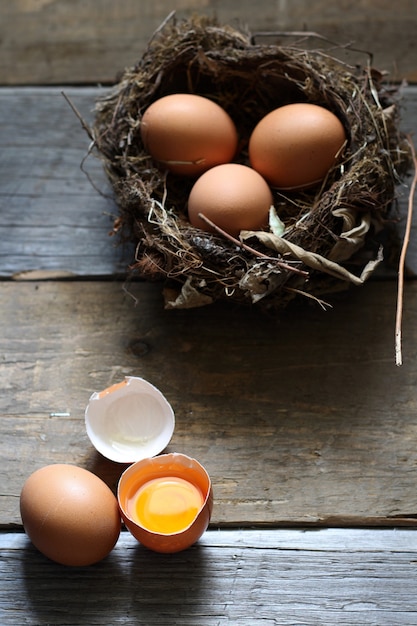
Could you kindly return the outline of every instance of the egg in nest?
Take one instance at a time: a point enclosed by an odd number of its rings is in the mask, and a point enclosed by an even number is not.
[[[249,157],[252,167],[257,171],[274,187],[285,189],[295,189],[306,188],[321,182],[336,162],[346,142],[345,129],[337,116],[326,108],[310,103],[293,103],[275,109],[260,120],[251,134],[249,142]]]
[[[145,148],[157,163],[163,168],[175,174],[194,177],[214,166],[231,161],[234,157],[238,146],[238,134],[233,120],[221,106],[204,96],[186,93],[175,93],[156,99],[145,111],[140,122],[140,133]]]
[[[188,216],[191,224],[209,232],[213,232],[213,227],[206,222],[200,217],[201,213],[217,226],[233,236],[237,236],[241,230],[259,230],[267,226],[270,207],[273,203],[272,193],[268,184],[260,174],[248,166],[236,163],[228,163],[211,168],[199,177],[192,188],[188,200]]]

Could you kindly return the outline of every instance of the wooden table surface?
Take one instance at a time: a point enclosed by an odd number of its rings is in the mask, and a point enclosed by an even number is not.
[[[362,287],[332,297],[327,312],[312,304],[291,308],[276,318],[224,303],[187,311],[164,311],[160,284],[126,281],[126,270],[134,251],[120,247],[110,233],[116,210],[100,162],[91,156],[80,169],[90,141],[62,94],[63,90],[88,121],[95,100],[107,87],[13,86],[11,82],[0,89],[0,318],[1,328],[0,469],[0,624],[130,625],[317,624],[417,625],[414,581],[417,558],[417,328],[417,237],[414,223],[408,252],[403,319],[403,366],[395,366],[394,338],[397,295],[396,269],[387,266]],[[163,556],[146,551],[125,530],[111,556],[91,568],[65,568],[48,561],[33,548],[21,529],[18,498],[24,481],[34,469],[53,462],[70,462],[92,470],[115,489],[122,467],[103,458],[92,448],[84,429],[84,410],[91,394],[123,379],[127,375],[142,376],[158,387],[173,405],[177,425],[168,449],[198,457],[212,477],[214,496],[212,524],[198,544],[184,553]],[[403,126],[411,134],[417,130],[417,86],[404,87]],[[397,228],[403,233],[408,196],[407,186],[399,191],[402,220]]]
[[[1,89],[0,106],[6,114],[0,129],[2,181],[1,202],[0,310],[3,330],[1,414],[1,497],[0,524],[6,528],[20,523],[17,498],[26,475],[35,468],[56,461],[74,462],[99,472],[114,489],[121,467],[104,460],[91,447],[84,428],[84,411],[90,395],[132,374],[144,377],[163,391],[176,413],[176,430],[168,449],[195,455],[212,475],[216,496],[213,525],[368,525],[413,524],[417,509],[415,433],[416,427],[416,328],[417,284],[412,278],[405,285],[403,324],[403,366],[395,366],[394,341],[397,280],[382,277],[332,299],[333,308],[325,311],[316,305],[295,307],[276,318],[251,310],[223,304],[182,311],[164,311],[160,284],[127,281],[123,278],[132,251],[120,249],[109,234],[117,208],[102,194],[110,191],[98,159],[87,160],[88,177],[79,167],[88,148],[88,138],[58,88]],[[87,117],[100,89],[74,88],[66,94]],[[411,273],[417,269],[414,229],[408,265]],[[415,112],[417,89],[407,88],[405,102]]]
[[[1,251],[0,314],[2,323],[0,476],[1,570],[1,624],[15,624],[17,614],[30,624],[134,624],[143,610],[143,624],[172,624],[172,614],[179,614],[179,624],[258,624],[260,606],[265,612],[262,623],[417,624],[409,582],[416,558],[414,531],[400,532],[391,529],[417,524],[417,454],[416,328],[417,284],[411,277],[404,288],[403,365],[397,368],[394,357],[394,327],[397,287],[395,277],[378,277],[361,288],[333,298],[333,308],[325,312],[314,305],[295,308],[276,319],[230,305],[217,305],[189,311],[164,311],[160,285],[123,280],[130,250],[120,250],[109,235],[115,206],[97,191],[79,167],[89,143],[58,88],[5,88],[0,91],[1,122]],[[215,503],[211,527],[198,548],[172,559],[144,553],[125,532],[115,553],[104,563],[82,572],[53,565],[32,549],[20,531],[19,494],[24,480],[36,468],[54,462],[74,463],[94,471],[114,489],[122,468],[96,454],[84,431],[84,410],[89,396],[128,375],[141,375],[161,389],[175,409],[177,424],[169,449],[195,456],[206,466],[213,480]],[[371,581],[387,577],[411,603],[405,612]],[[88,115],[99,89],[77,88],[67,94]],[[143,566],[148,574],[140,596],[125,587]],[[101,586],[115,575],[118,601],[109,608]],[[87,167],[97,187],[109,190],[100,165],[95,159]],[[415,111],[417,89],[406,90],[407,110]],[[82,579],[93,591],[85,605],[78,588]],[[410,273],[415,275],[415,236],[409,254]],[[25,590],[17,604],[9,588]],[[361,531],[357,527],[386,527],[391,530]],[[181,578],[166,592],[167,581],[176,575]],[[274,527],[254,533],[236,529]],[[228,581],[225,599],[220,574]],[[61,611],[72,596],[72,609]],[[300,532],[297,527],[323,529]]]

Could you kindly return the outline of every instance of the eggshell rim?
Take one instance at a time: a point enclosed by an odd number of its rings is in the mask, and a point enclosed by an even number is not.
[[[212,503],[213,495],[211,478],[204,466],[196,459],[182,453],[174,452],[143,459],[132,464],[124,470],[119,479],[117,487],[117,499],[122,518],[124,521],[128,520],[131,525],[136,527],[150,536],[173,537],[181,535],[187,532],[196,522],[204,509],[209,506],[209,517],[210,519],[213,507]],[[184,466],[190,468],[194,466],[203,475],[207,482],[203,495],[204,499],[200,507],[193,520],[186,527],[179,531],[168,533],[153,531],[143,526],[129,514],[127,510],[122,503],[121,492],[122,483],[130,474],[135,473],[140,465],[167,465],[168,472],[173,463],[178,460],[182,461]]]

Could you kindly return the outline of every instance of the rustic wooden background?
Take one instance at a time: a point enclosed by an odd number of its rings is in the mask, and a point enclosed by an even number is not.
[[[74,462],[97,472],[114,488],[122,469],[97,455],[87,439],[82,417],[89,395],[128,375],[142,375],[160,388],[172,403],[178,419],[170,449],[194,455],[205,464],[212,477],[217,501],[212,523],[223,525],[326,525],[413,524],[417,510],[417,492],[415,487],[417,408],[415,391],[417,336],[416,332],[417,282],[406,282],[403,324],[403,367],[394,366],[394,334],[397,288],[395,277],[375,279],[362,288],[330,299],[334,306],[326,312],[313,305],[290,311],[278,319],[224,305],[188,311],[164,311],[160,285],[123,282],[122,276],[131,257],[108,236],[117,207],[96,191],[79,167],[89,142],[58,88],[0,89],[0,108],[7,111],[7,124],[0,124],[1,161],[0,276],[0,311],[2,342],[0,413],[1,497],[0,524],[7,527],[20,524],[18,497],[23,481],[35,467],[58,461]],[[67,92],[83,112],[92,107],[97,90],[72,88]],[[102,191],[109,191],[99,161],[88,160],[89,172]],[[415,237],[413,233],[409,266],[416,270]],[[408,91],[409,101],[417,102],[416,89]]]
[[[374,64],[388,73],[393,82],[409,81],[403,92],[403,125],[406,132],[417,133],[417,5],[415,0],[338,0],[239,0],[0,0],[0,529],[0,625],[114,625],[251,626],[262,624],[410,626],[417,624],[415,585],[417,498],[417,237],[414,223],[407,262],[408,274],[404,295],[403,367],[395,367],[396,270],[387,267],[360,289],[334,297],[327,313],[312,305],[291,310],[276,319],[224,304],[191,311],[164,311],[159,285],[123,282],[131,250],[118,248],[108,235],[116,209],[111,199],[97,192],[80,168],[89,140],[61,94],[63,88],[88,121],[96,99],[124,67],[136,63],[153,32],[174,8],[180,18],[196,12],[219,16],[220,21],[246,25],[253,31],[315,31],[330,40],[374,52]],[[64,568],[47,560],[33,548],[20,527],[19,496],[23,482],[34,469],[51,462],[73,462],[96,472],[114,489],[122,469],[94,452],[84,430],[84,409],[90,395],[127,375],[142,375],[164,391],[178,418],[170,449],[194,455],[207,467],[213,482],[215,501],[212,527],[192,549],[174,556],[150,553],[124,531],[112,555],[92,568]],[[104,195],[109,189],[98,160],[88,158],[87,171]],[[404,186],[400,201],[403,231],[408,193]],[[362,63],[367,55],[356,53]]]
[[[353,12],[343,2],[332,8],[326,3],[243,2],[237,11],[235,2],[136,2],[21,0],[0,4],[0,111],[1,175],[0,253],[2,345],[0,414],[1,490],[0,525],[19,525],[18,493],[31,468],[55,461],[75,462],[95,470],[114,488],[121,468],[104,460],[92,450],[83,428],[83,411],[90,394],[128,375],[142,375],[162,389],[174,406],[178,424],[170,448],[196,455],[211,472],[217,497],[213,523],[221,525],[369,525],[413,524],[417,513],[417,492],[415,488],[417,409],[415,390],[417,337],[415,325],[417,285],[412,279],[406,285],[403,325],[404,365],[398,369],[394,364],[395,274],[385,274],[350,295],[338,295],[327,313],[310,306],[274,320],[224,305],[186,312],[164,312],[159,286],[140,283],[125,286],[122,279],[130,252],[116,247],[108,235],[117,207],[95,189],[80,168],[89,141],[61,93],[63,88],[88,121],[96,98],[122,67],[135,61],[154,30],[175,6],[182,15],[197,11],[218,14],[220,19],[245,21],[254,29],[309,29],[377,51],[381,65],[399,76],[415,77],[417,63],[411,31],[416,15],[415,3],[361,2]],[[412,86],[404,90],[404,128],[416,132],[417,89]],[[97,187],[109,192],[99,161],[89,158],[87,168]],[[417,274],[415,224],[407,262],[410,276]],[[406,212],[407,188],[402,189],[402,214]]]
[[[265,31],[314,31],[342,45],[350,44],[373,53],[375,65],[390,73],[394,80],[417,81],[417,56],[416,43],[417,21],[415,0],[365,0],[329,2],[325,0],[299,0],[295,2],[284,0],[240,0],[125,0],[118,2],[111,0],[14,0],[10,2],[3,0],[0,4],[0,84],[14,85],[29,84],[107,83],[113,81],[121,68],[131,65],[138,59],[151,35],[173,9],[181,17],[197,13],[217,16],[220,21],[248,26],[252,32]]]
[[[374,50],[377,63],[393,73],[394,78],[417,76],[414,34],[417,10],[414,3],[360,2],[332,6],[325,2],[242,2],[237,11],[235,2],[132,2],[41,0],[20,0],[0,5],[0,82],[4,84],[0,99],[1,172],[1,320],[12,331],[3,335],[1,416],[3,505],[0,524],[20,524],[16,496],[35,458],[38,465],[65,459],[95,469],[114,487],[121,469],[104,461],[92,451],[82,427],[83,411],[89,395],[128,374],[141,375],[163,388],[179,417],[171,449],[180,449],[204,459],[216,485],[215,524],[389,523],[393,520],[412,522],[417,503],[413,478],[416,400],[413,395],[416,327],[413,313],[417,284],[407,284],[404,315],[405,364],[400,370],[394,366],[393,338],[397,283],[393,279],[368,285],[325,314],[315,309],[292,314],[277,321],[219,306],[190,312],[164,312],[158,285],[134,284],[125,293],[119,278],[125,272],[128,253],[115,247],[108,235],[117,208],[94,188],[79,167],[89,143],[56,84],[62,85],[87,120],[99,91],[97,83],[113,81],[118,71],[138,58],[151,34],[175,7],[180,17],[196,12],[218,15],[221,21],[247,23],[252,30],[315,30],[330,38]],[[404,124],[411,133],[415,128],[416,100],[414,88],[407,89],[404,101]],[[109,191],[99,162],[91,160],[87,167],[98,188]],[[409,274],[417,274],[415,226],[408,259]],[[71,83],[93,85],[73,89]],[[401,202],[405,213],[406,189]]]
[[[145,550],[124,533],[109,558],[92,567],[71,569],[49,562],[32,548],[22,534],[0,534],[0,550],[4,558],[0,562],[0,612],[2,626],[113,626],[120,624],[127,626],[278,626],[415,626],[417,619],[415,603],[415,562],[417,553],[414,530],[365,530],[328,529],[324,530],[256,530],[207,532],[198,544],[185,552],[174,554],[155,554]]]

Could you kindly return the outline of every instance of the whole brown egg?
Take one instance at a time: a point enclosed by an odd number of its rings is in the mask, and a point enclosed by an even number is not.
[[[250,136],[249,145],[249,157],[251,165],[274,187],[285,189],[309,187],[322,181],[336,161],[346,141],[345,129],[338,117],[326,108],[311,103],[295,103],[280,107],[272,111],[260,120]]]
[[[97,476],[87,470],[77,466],[68,464],[52,464],[39,469],[29,476],[23,486],[20,497],[20,509],[23,525],[26,533],[36,548],[50,559],[61,564],[71,566],[81,566],[90,565],[99,561],[109,554],[117,542],[121,528],[121,519],[117,499],[108,486]]]
[[[267,226],[270,207],[273,203],[272,193],[267,183],[261,175],[253,169],[245,165],[234,163],[229,163],[213,167],[198,178],[191,190],[188,201],[188,214],[191,224],[212,233],[214,228],[202,219],[199,214],[201,213],[217,226],[233,236],[237,236],[241,230],[259,230]]]
[[[225,110],[215,102],[200,95],[185,93],[178,93],[165,96],[153,102],[144,112],[140,126],[141,137],[145,148],[160,166],[176,174],[188,176],[196,176],[216,165],[231,161],[235,155],[238,144],[238,135],[234,122]]]

